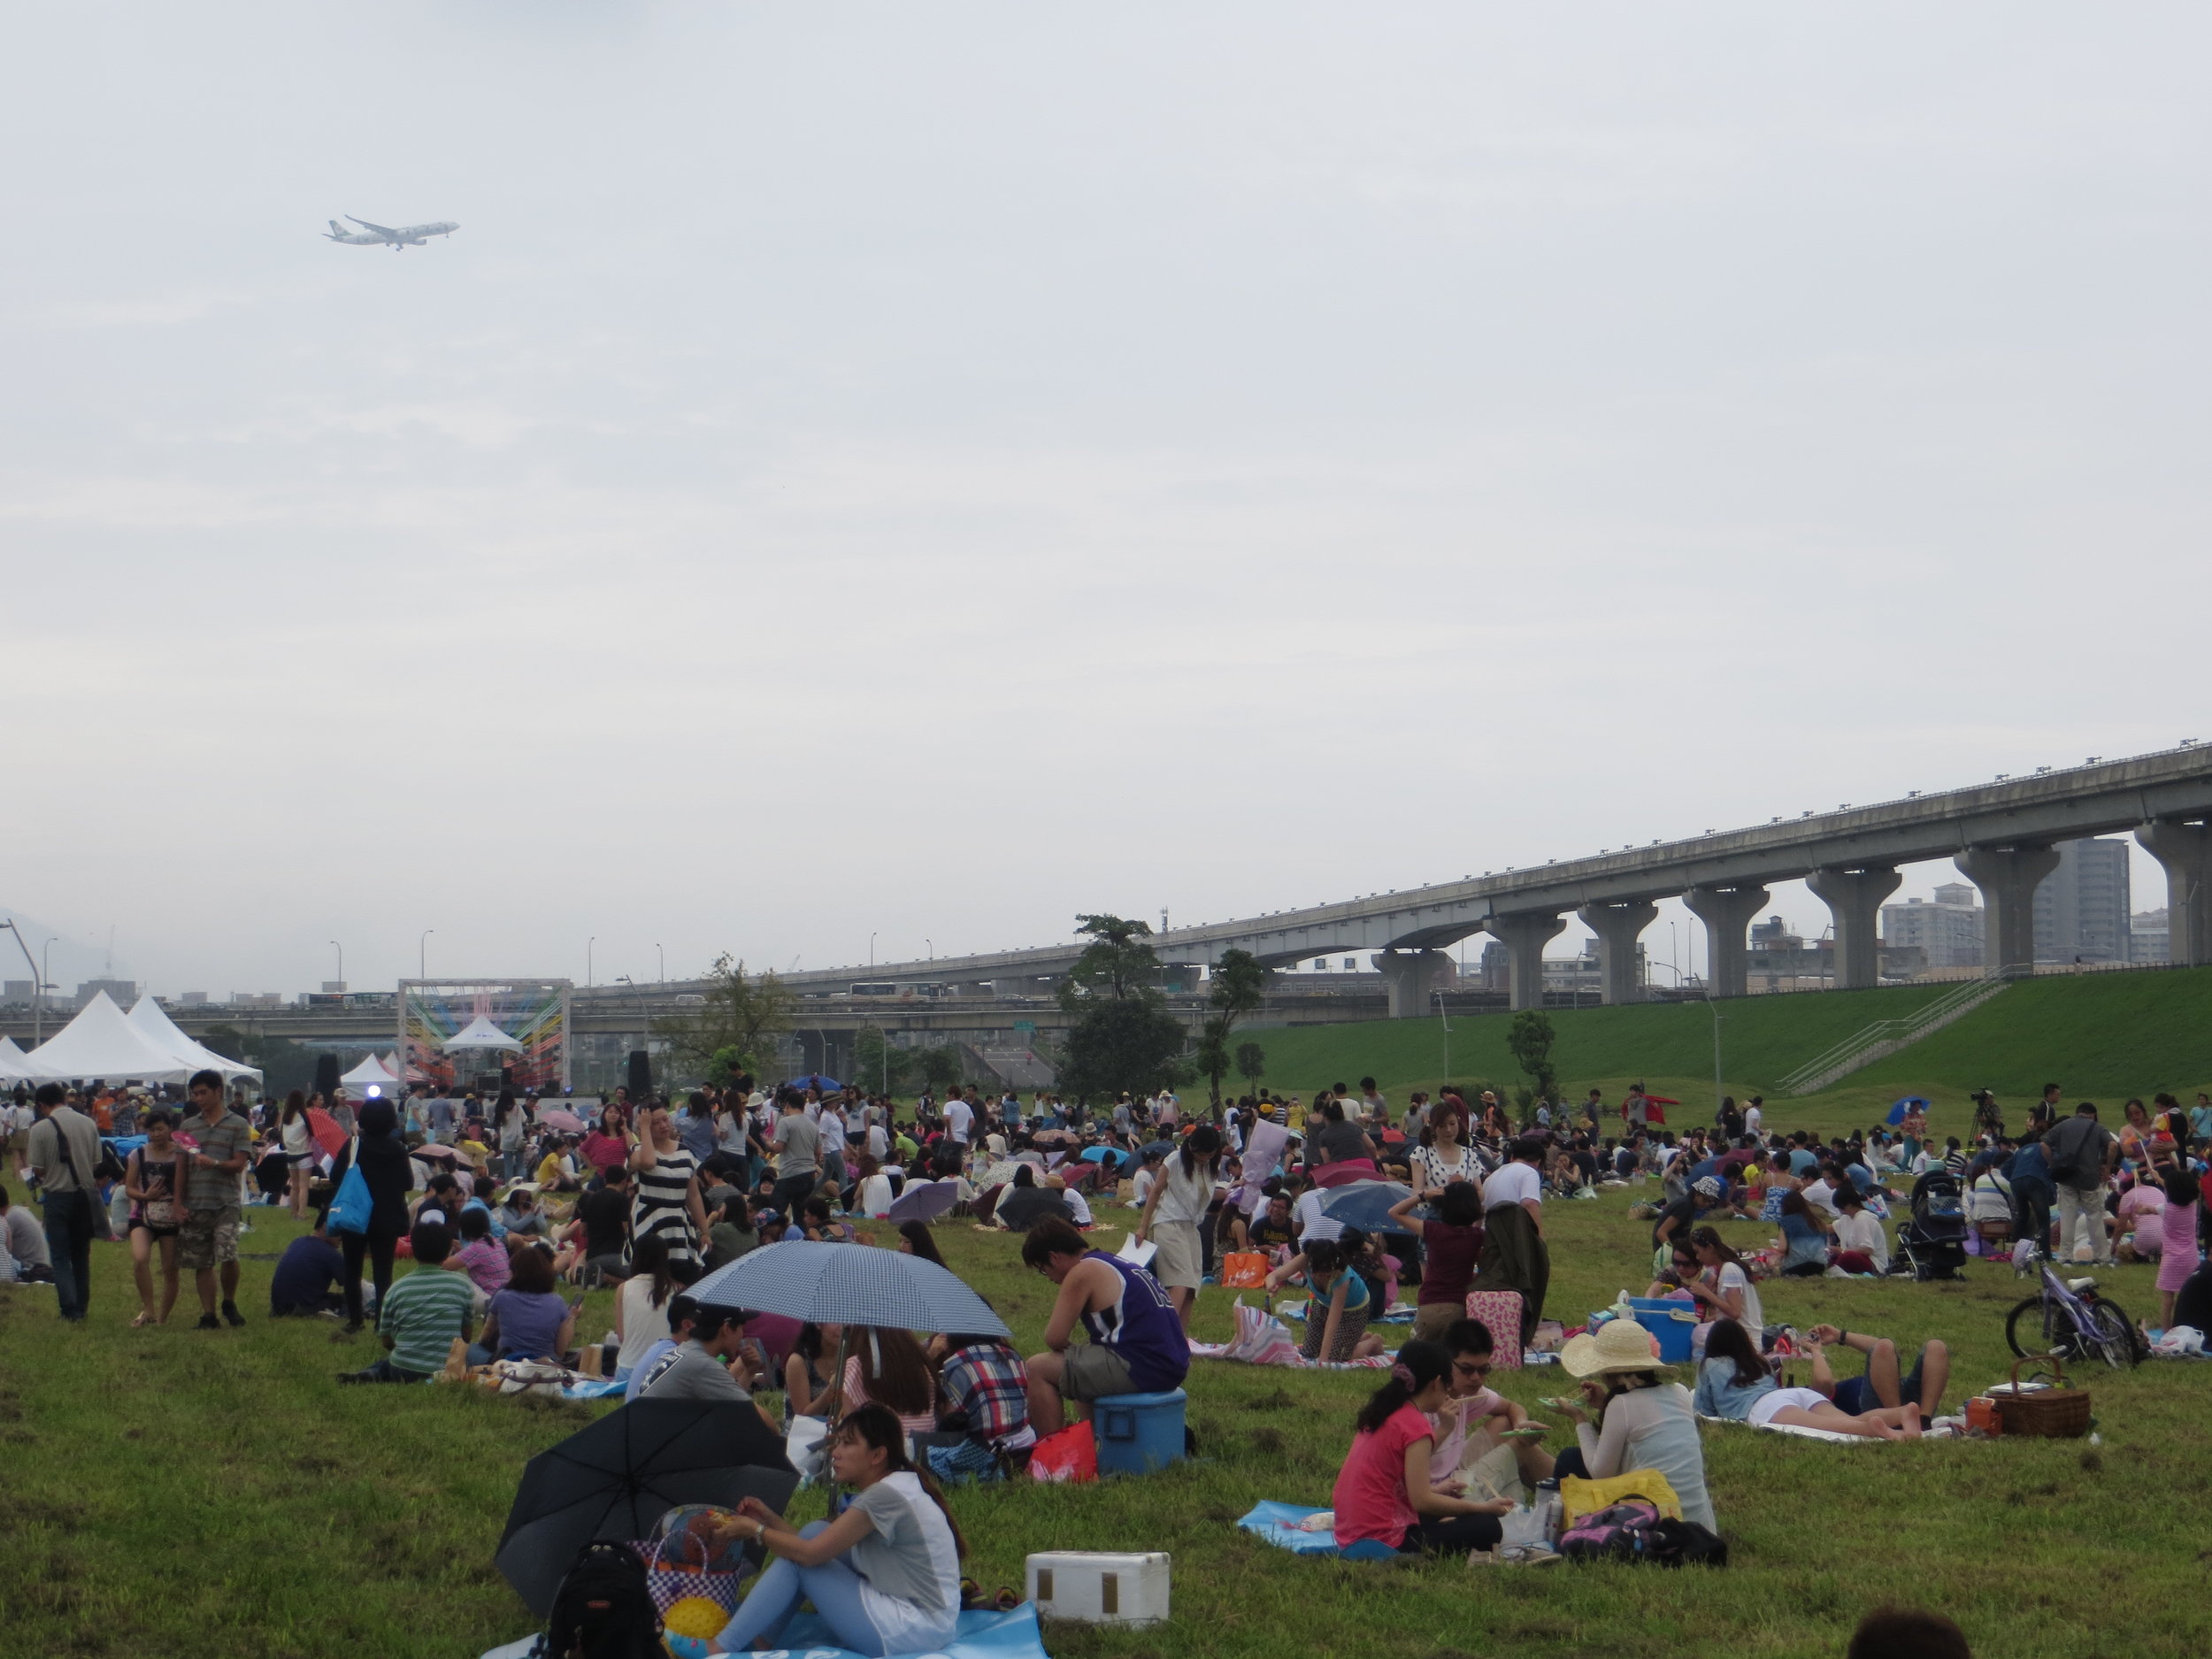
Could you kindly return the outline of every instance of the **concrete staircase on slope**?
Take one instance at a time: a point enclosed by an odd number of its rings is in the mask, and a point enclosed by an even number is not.
[[[1978,1009],[2003,991],[2013,979],[2032,972],[2032,967],[1993,968],[1979,979],[1966,980],[1906,1018],[1878,1021],[1814,1057],[1780,1080],[1776,1087],[1781,1093],[1799,1096],[1815,1094],[1859,1069],[1908,1047]]]

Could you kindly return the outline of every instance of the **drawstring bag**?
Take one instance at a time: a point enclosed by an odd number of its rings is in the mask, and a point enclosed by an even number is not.
[[[368,1233],[373,1202],[358,1164],[359,1144],[357,1136],[353,1142],[348,1170],[327,1211],[327,1225],[331,1232],[363,1235]]]

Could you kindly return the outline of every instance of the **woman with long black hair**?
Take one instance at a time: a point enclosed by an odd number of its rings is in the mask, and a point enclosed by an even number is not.
[[[1187,1333],[1203,1277],[1202,1246],[1199,1229],[1213,1200],[1221,1142],[1220,1133],[1210,1125],[1202,1125],[1187,1135],[1179,1149],[1166,1160],[1164,1174],[1154,1183],[1134,1235],[1141,1243],[1149,1238],[1157,1248],[1150,1271],[1167,1291]]]
[[[357,1117],[358,1133],[338,1156],[330,1181],[334,1197],[357,1162],[369,1190],[373,1208],[365,1233],[340,1232],[336,1234],[345,1262],[346,1333],[357,1334],[365,1325],[360,1279],[365,1259],[369,1263],[380,1308],[391,1286],[396,1242],[411,1226],[406,1202],[411,1178],[409,1154],[399,1136],[397,1113],[388,1100],[366,1101]]]

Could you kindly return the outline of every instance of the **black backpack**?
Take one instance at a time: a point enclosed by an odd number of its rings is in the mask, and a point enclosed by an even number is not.
[[[557,1592],[539,1652],[548,1659],[666,1659],[660,1617],[649,1591],[644,1564],[634,1551],[622,1543],[594,1542],[581,1548]]]

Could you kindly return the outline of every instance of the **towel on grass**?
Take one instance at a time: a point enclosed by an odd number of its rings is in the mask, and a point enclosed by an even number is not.
[[[972,1611],[961,1613],[954,1639],[926,1652],[944,1659],[1047,1659],[1033,1604],[1026,1603],[1009,1611]],[[782,1650],[810,1659],[860,1659],[848,1650],[835,1647],[825,1624],[813,1614],[802,1614],[793,1619],[783,1636]],[[534,1635],[486,1652],[480,1659],[527,1659],[540,1640]]]

